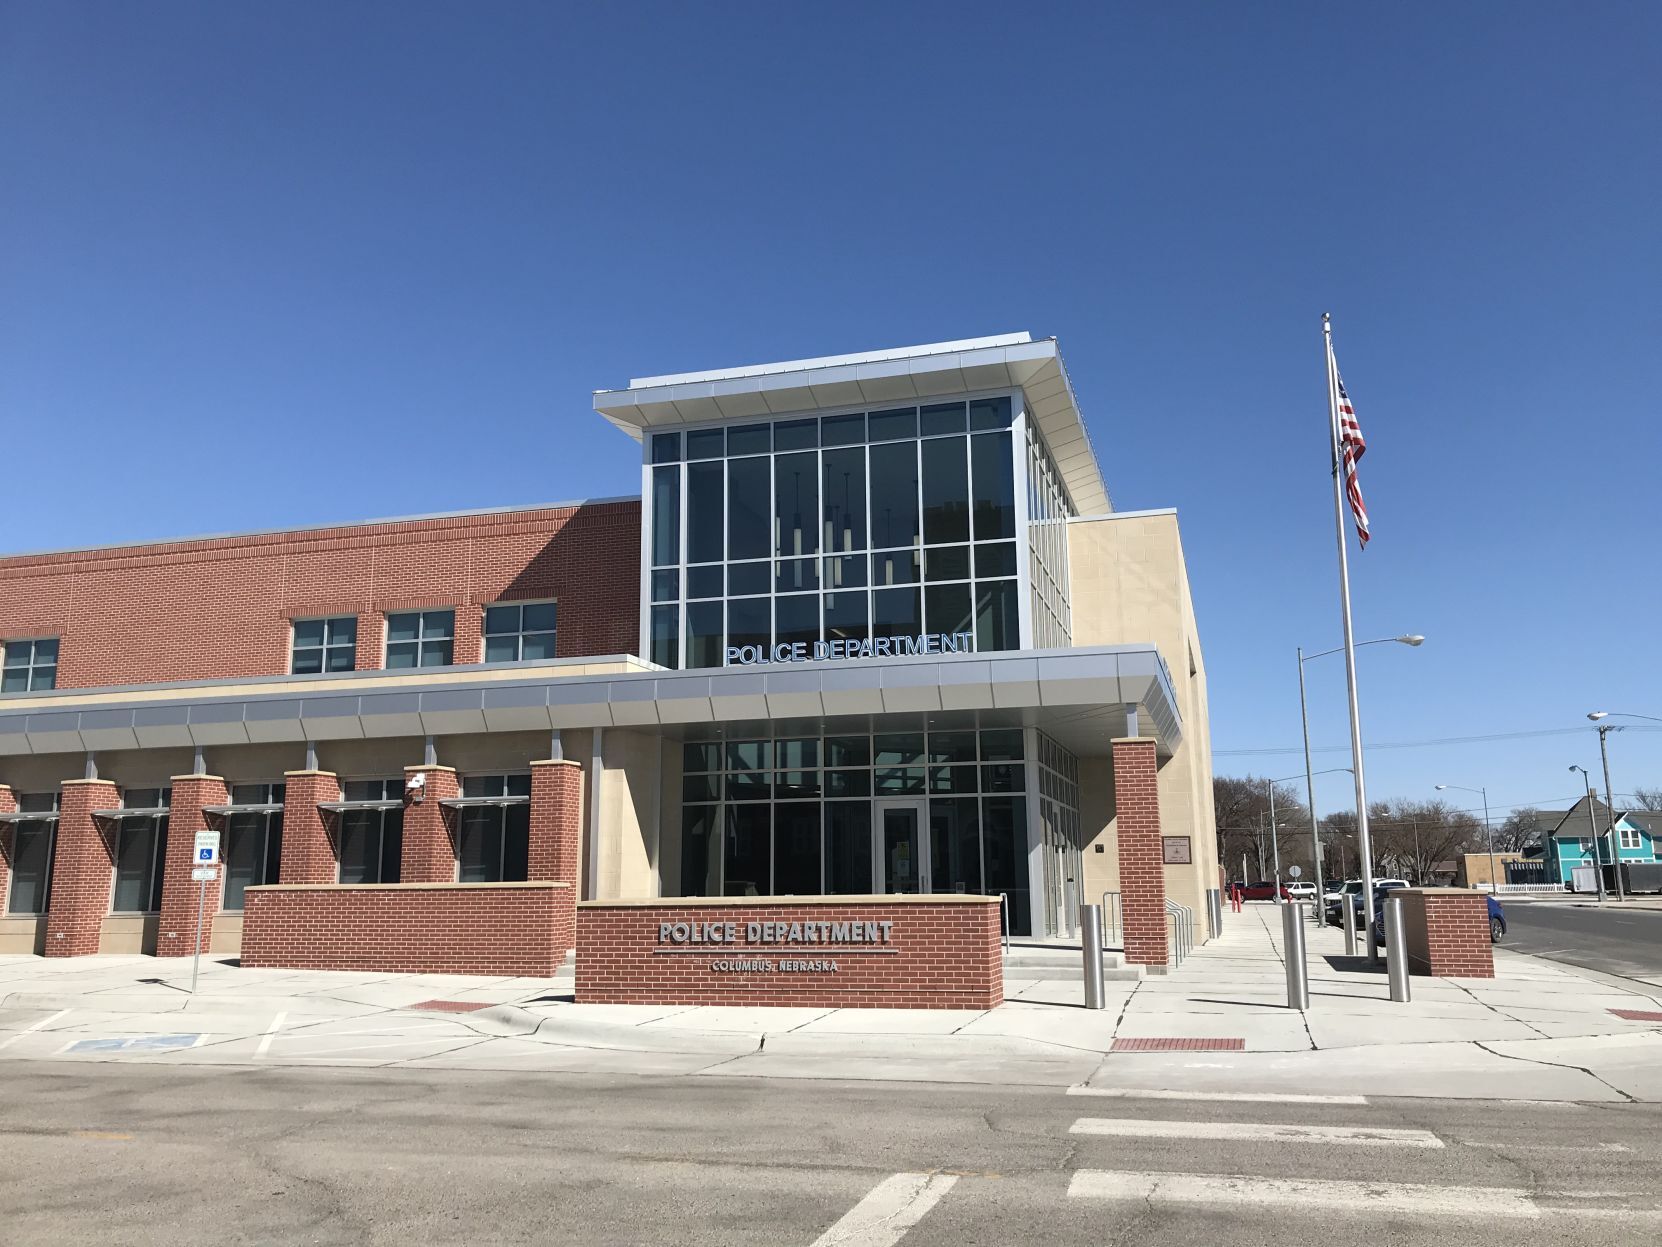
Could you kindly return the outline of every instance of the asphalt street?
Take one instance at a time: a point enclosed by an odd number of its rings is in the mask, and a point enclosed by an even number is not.
[[[1074,1094],[1054,1090],[725,1079],[619,1079],[401,1070],[265,1070],[11,1063],[0,1102],[0,1235],[9,1245],[235,1243],[381,1244],[526,1243],[963,1247],[967,1244],[1271,1244],[1368,1241],[1394,1244],[1628,1244],[1662,1237],[1662,1107],[1641,1104],[1563,1105],[1339,1097],[1327,1102]]]
[[[1662,909],[1646,908],[1611,901],[1601,908],[1590,902],[1517,902],[1505,903],[1508,931],[1505,947],[1609,974],[1649,981],[1662,981]]]

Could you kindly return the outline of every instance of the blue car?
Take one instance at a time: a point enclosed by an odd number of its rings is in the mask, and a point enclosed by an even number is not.
[[[1504,909],[1500,903],[1492,894],[1486,897],[1487,904],[1491,943],[1496,944],[1502,941],[1507,932],[1507,926]],[[1379,945],[1384,945],[1383,914],[1382,908],[1376,905],[1375,938]],[[1376,894],[1376,903],[1383,894],[1383,892]]]

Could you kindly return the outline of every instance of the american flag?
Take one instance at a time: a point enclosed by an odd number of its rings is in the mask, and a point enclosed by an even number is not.
[[[1335,365],[1334,374],[1338,392],[1339,441],[1341,459],[1345,475],[1346,493],[1356,526],[1360,544],[1365,547],[1370,537],[1369,521],[1358,479],[1357,466],[1366,449],[1366,444],[1358,424],[1354,408]]]

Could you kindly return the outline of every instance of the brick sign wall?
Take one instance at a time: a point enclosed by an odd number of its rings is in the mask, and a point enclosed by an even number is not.
[[[565,882],[495,884],[279,885],[247,888],[240,962],[246,967],[550,977],[572,947],[573,893]]]
[[[1389,895],[1401,898],[1409,965],[1412,974],[1468,978],[1494,978],[1494,967],[1486,897],[1481,893],[1459,889],[1400,889]]]
[[[998,898],[955,896],[916,897],[756,898],[693,898],[647,902],[586,901],[577,907],[576,999],[579,1003],[708,1004],[988,1009],[1002,1001],[1002,963]]]

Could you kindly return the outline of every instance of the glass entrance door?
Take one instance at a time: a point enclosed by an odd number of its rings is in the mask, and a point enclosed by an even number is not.
[[[924,802],[920,800],[905,801],[880,801],[875,803],[877,817],[874,821],[874,891],[879,894],[915,894],[929,891],[928,847],[924,829]]]

